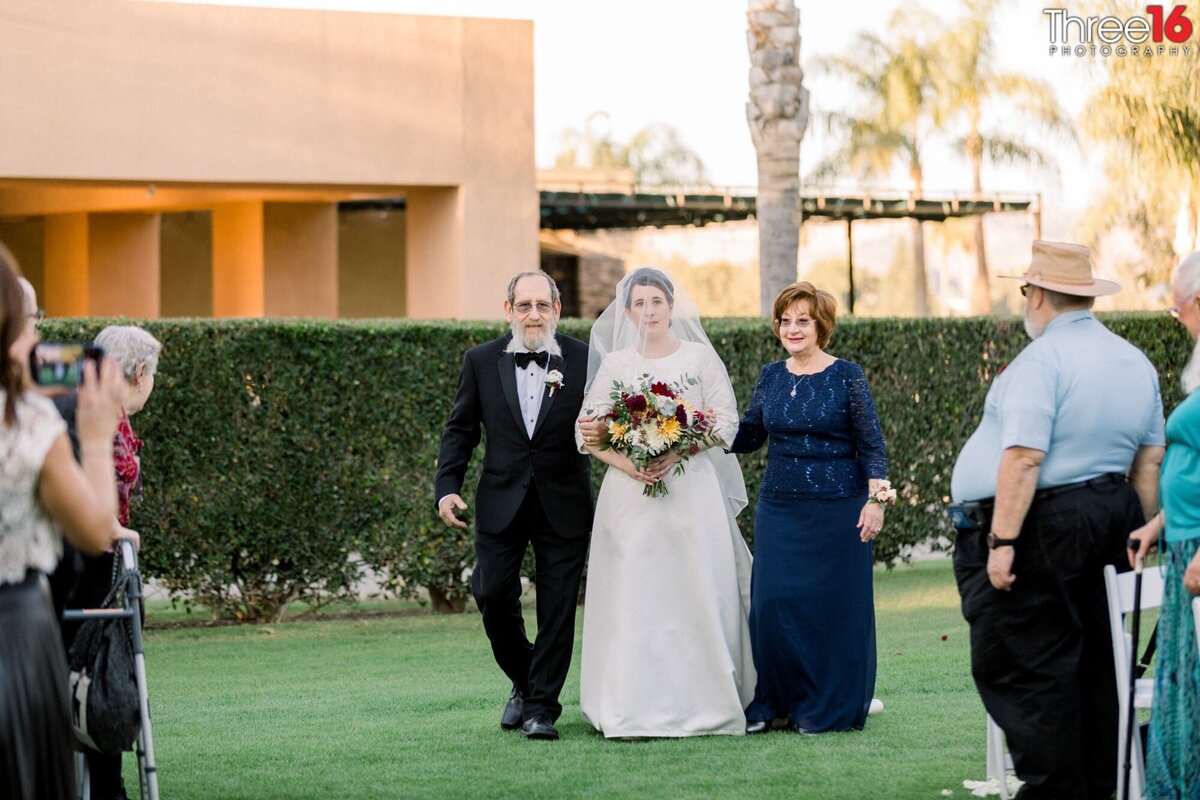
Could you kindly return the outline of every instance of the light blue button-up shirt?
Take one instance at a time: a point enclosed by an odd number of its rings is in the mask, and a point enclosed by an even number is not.
[[[1018,446],[1046,452],[1038,477],[1038,489],[1077,483],[1108,473],[1127,473],[1139,446],[1165,445],[1163,410],[1157,372],[1144,353],[1106,328],[1090,311],[1072,311],[1059,314],[1047,326],[1042,336],[1030,343],[994,381],[987,395],[982,422],[961,450],[952,474],[951,493],[954,501],[994,498],[1001,455],[1007,448]]]

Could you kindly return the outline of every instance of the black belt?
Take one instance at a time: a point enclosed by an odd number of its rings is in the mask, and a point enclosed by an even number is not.
[[[956,530],[979,530],[988,527],[994,506],[995,497],[980,500],[949,504],[946,509]],[[1082,489],[1097,488],[1110,485],[1128,483],[1127,475],[1110,473],[1085,481],[1048,488],[1036,491],[1033,500],[1037,502]]]

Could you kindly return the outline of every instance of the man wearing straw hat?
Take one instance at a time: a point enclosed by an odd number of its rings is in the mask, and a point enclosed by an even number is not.
[[[1096,297],[1119,292],[1119,284],[1095,278],[1087,247],[1035,240],[1029,270],[1014,279],[1022,280],[1025,328],[1033,341],[997,376],[987,394],[982,420],[959,454],[952,477],[950,514],[958,530],[953,561],[964,615],[970,626],[972,672],[986,710],[1004,731],[1018,777],[1025,782],[1019,798],[1109,798],[1115,789],[1117,769],[1117,698],[1102,572],[1105,564],[1126,565],[1125,536],[1157,510],[1157,476],[1165,446],[1163,413],[1156,370],[1141,351],[1106,328],[1090,311]]]

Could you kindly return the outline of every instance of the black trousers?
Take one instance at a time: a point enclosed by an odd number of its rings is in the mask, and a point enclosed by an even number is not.
[[[1106,598],[1102,570],[1107,563],[1128,570],[1124,544],[1128,533],[1145,522],[1138,498],[1129,483],[1117,483],[1082,488],[1033,502],[1015,549],[1013,572],[1016,578],[1010,593],[993,589],[987,577],[986,529],[975,532],[959,531],[953,562],[964,615],[970,626],[972,673],[985,708],[1005,733],[1017,776],[1025,782],[1018,798],[1109,798],[1116,789],[1118,708]]]
[[[497,663],[524,697],[524,719],[542,715],[556,721],[562,710],[559,698],[571,662],[579,587],[588,547],[588,536],[565,537],[556,531],[547,518],[533,484],[509,527],[503,532],[476,531],[477,564],[472,576],[472,588]],[[533,544],[536,574],[537,634],[533,644],[528,639],[521,610],[520,568],[528,545]]]

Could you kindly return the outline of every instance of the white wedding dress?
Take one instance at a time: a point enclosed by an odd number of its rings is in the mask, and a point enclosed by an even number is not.
[[[669,493],[662,497],[643,497],[643,485],[615,468],[608,468],[597,502],[588,569],[584,616],[580,701],[583,717],[607,737],[678,737],[711,734],[744,734],[744,709],[752,698],[756,681],[748,629],[751,556],[734,520],[735,511],[717,477],[716,459],[729,458],[719,445],[686,461],[684,474],[665,477]],[[685,396],[696,408],[716,410],[716,431],[725,446],[732,442],[737,429],[736,403],[723,365],[710,347],[684,341],[673,355],[649,360],[632,349],[614,351],[603,360],[582,409],[607,414],[614,379],[631,386],[646,372],[655,380],[684,383],[684,377],[699,378],[699,385],[685,386]]]

